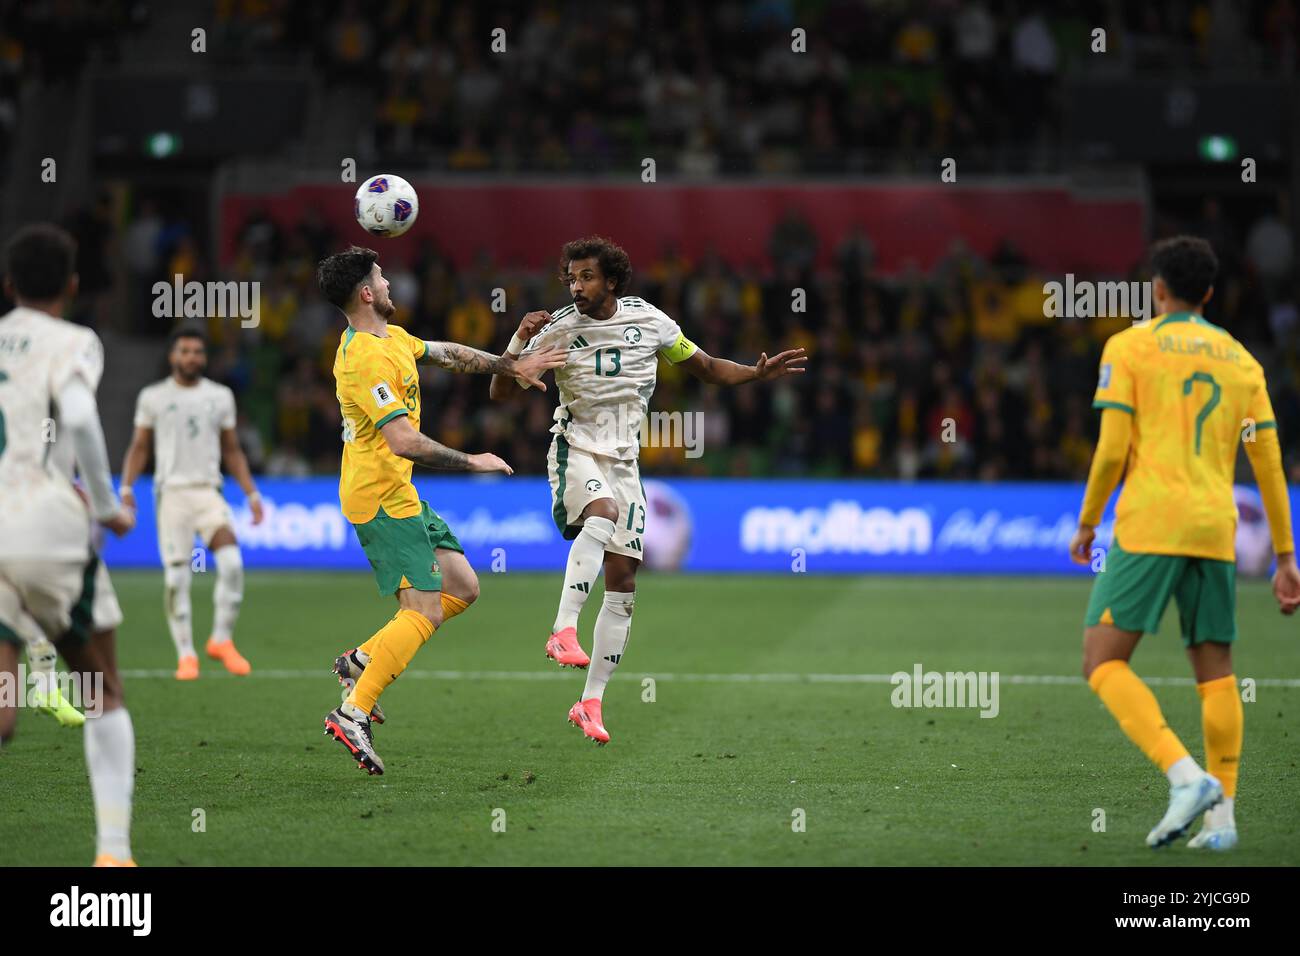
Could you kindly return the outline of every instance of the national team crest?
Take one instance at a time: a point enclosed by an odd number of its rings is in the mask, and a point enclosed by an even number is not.
[[[586,489],[589,493],[593,493],[601,489],[602,485],[601,481],[597,479],[589,479],[586,483]]]
[[[642,337],[641,331],[638,327],[632,326],[625,329],[623,336],[626,343],[630,345],[634,345],[640,342]]]

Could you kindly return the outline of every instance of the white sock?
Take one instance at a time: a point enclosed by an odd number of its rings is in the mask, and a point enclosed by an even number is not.
[[[57,653],[53,645],[42,635],[25,635],[27,647],[29,678],[34,688],[46,698],[57,685],[55,670],[57,659]]]
[[[1205,825],[1214,828],[1230,827],[1235,829],[1234,807],[1235,799],[1231,797],[1225,797],[1221,803],[1206,812]]]
[[[194,655],[191,620],[191,602],[190,598],[191,572],[188,564],[168,565],[164,570],[165,586],[165,611],[171,636],[179,658]]]
[[[1178,786],[1194,782],[1204,773],[1192,757],[1187,756],[1175,762],[1166,773],[1171,786]]]
[[[557,632],[567,627],[576,627],[580,613],[599,574],[604,558],[604,550],[613,537],[615,526],[611,520],[595,516],[586,518],[581,531],[572,544],[567,563],[563,589],[552,632]]]
[[[214,553],[217,569],[217,577],[214,592],[214,617],[212,637],[218,643],[232,639],[243,595],[244,571],[241,552],[237,544],[229,544],[217,549]]]
[[[87,719],[85,725],[85,752],[95,810],[97,830],[97,854],[107,854],[119,860],[131,858],[129,834],[135,771],[135,739],[131,717],[125,708],[118,708],[100,716]]]
[[[635,597],[635,592],[606,592],[595,624],[593,649],[582,700],[594,698],[602,699],[605,687],[621,659],[628,641]]]

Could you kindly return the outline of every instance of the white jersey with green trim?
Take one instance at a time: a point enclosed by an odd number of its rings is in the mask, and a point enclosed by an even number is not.
[[[568,350],[567,364],[554,370],[559,397],[551,433],[564,436],[571,446],[593,453],[626,460],[638,458],[640,426],[656,384],[659,354],[674,364],[690,357],[697,349],[683,335],[678,324],[665,313],[636,296],[618,298],[616,311],[609,319],[600,320],[585,316],[572,304],[555,312],[552,319],[525,347],[524,354],[551,346]]]
[[[30,308],[18,307],[0,319],[0,558],[63,560],[86,560],[90,549],[90,513],[76,493],[63,457],[51,454],[57,443],[72,441],[61,434],[57,399],[73,376],[82,378],[93,393],[102,377],[104,361],[103,345],[93,330]]]
[[[236,408],[233,392],[226,386],[203,377],[192,386],[183,386],[171,376],[142,389],[137,400],[134,425],[154,430],[155,488],[203,486],[218,487],[222,485],[220,438],[222,430],[235,428]]]

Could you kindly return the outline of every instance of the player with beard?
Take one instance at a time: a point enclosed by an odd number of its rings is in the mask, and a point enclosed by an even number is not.
[[[216,563],[213,627],[204,651],[234,675],[248,675],[252,667],[234,646],[233,635],[243,596],[243,559],[233,528],[233,514],[222,494],[222,464],[237,481],[245,494],[255,525],[263,519],[262,503],[235,432],[236,412],[232,390],[203,376],[207,362],[204,336],[196,329],[182,328],[172,334],[168,356],[171,375],[139,392],[134,421],[134,434],[123,464],[121,493],[124,503],[135,506],[134,483],[144,469],[152,449],[155,460],[154,493],[159,548],[164,569],[164,606],[169,629],[178,655],[177,680],[193,680],[199,676],[199,664],[192,638],[190,587],[196,533]]]
[[[479,595],[478,579],[450,527],[420,497],[411,480],[414,462],[436,470],[512,474],[510,466],[493,454],[468,454],[444,446],[420,433],[421,402],[417,363],[436,365],[453,371],[506,374],[543,388],[539,374],[566,361],[563,351],[540,351],[524,359],[505,358],[455,343],[423,341],[386,322],[396,311],[374,250],[355,247],[321,261],[317,277],[323,296],[345,313],[349,324],[342,335],[333,369],[343,421],[340,503],[375,573],[381,595],[396,594],[398,613],[366,642],[336,658],[335,671],[347,694],[342,704],[325,717],[325,732],[343,744],[362,769],[381,775],[385,768],[374,748],[371,723],[385,721],[377,699],[404,670],[419,649],[445,621],[465,610]]]
[[[709,355],[689,340],[671,317],[638,297],[626,295],[632,272],[627,252],[607,239],[592,237],[567,243],[561,251],[560,272],[573,303],[553,313],[533,312],[524,318],[506,354],[527,356],[553,346],[565,350],[569,361],[555,372],[559,395],[548,462],[554,520],[566,539],[572,540],[558,609],[545,654],[562,666],[590,667],[582,696],[569,710],[569,720],[599,745],[611,739],[603,723],[602,704],[605,686],[624,654],[629,634],[647,515],[646,499],[639,475],[640,426],[656,384],[659,357],[709,384],[736,385],[805,372],[805,350],[793,349],[769,357],[764,352],[752,367]],[[595,624],[591,659],[583,652],[576,633],[580,613],[603,566],[605,593]],[[500,399],[515,391],[507,377],[493,376],[491,395]]]

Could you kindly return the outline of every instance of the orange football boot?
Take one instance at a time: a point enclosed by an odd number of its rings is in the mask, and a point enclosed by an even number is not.
[[[570,666],[578,668],[585,668],[589,666],[590,660],[579,644],[575,627],[567,627],[550,635],[546,645],[546,657],[555,661],[563,667]]]
[[[592,698],[585,701],[576,702],[569,712],[568,718],[570,722],[581,729],[585,735],[599,745],[607,744],[610,740],[610,736],[603,725],[602,712],[602,701],[597,698]]]
[[[217,642],[214,638],[210,638],[206,645],[206,653],[210,658],[221,661],[225,667],[231,674],[242,676],[251,673],[251,665],[237,650],[232,640]]]

